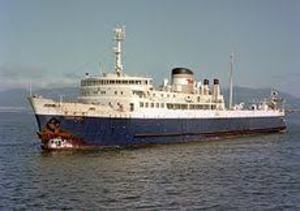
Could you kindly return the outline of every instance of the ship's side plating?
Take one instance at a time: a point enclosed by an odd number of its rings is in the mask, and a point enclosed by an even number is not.
[[[56,149],[69,147],[70,148],[93,147],[121,146],[143,144],[168,143],[194,141],[198,141],[227,136],[246,134],[279,132],[286,130],[286,123],[284,119],[284,111],[276,110],[196,110],[178,110],[165,108],[162,112],[161,109],[152,108],[134,111],[117,111],[111,108],[98,105],[78,103],[57,102],[41,98],[31,98],[30,101],[35,109],[36,116],[39,128],[41,134],[52,129],[54,136],[40,137],[49,140],[44,143],[44,148],[54,148]],[[61,145],[62,140],[69,144],[67,145]],[[49,141],[54,141],[53,145],[49,145]]]
[[[108,118],[86,117],[81,118],[60,116],[37,115],[39,125],[46,125],[48,121],[54,118],[60,122],[60,127],[69,132],[73,135],[82,139],[85,144],[92,146],[116,146],[152,143],[170,143],[175,142],[198,141],[225,136],[239,135],[243,134],[262,133],[279,132],[285,130],[286,126],[284,118],[275,116],[265,117],[231,118],[211,118],[195,119],[191,118],[181,119],[174,118],[164,119],[126,118]]]

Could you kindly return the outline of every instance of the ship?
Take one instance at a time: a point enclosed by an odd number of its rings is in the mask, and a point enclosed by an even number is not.
[[[287,128],[283,99],[279,97],[278,92],[273,91],[270,97],[256,104],[246,105],[242,102],[233,106],[233,55],[230,56],[230,91],[228,105],[225,105],[225,99],[221,92],[219,79],[213,79],[211,86],[208,79],[196,81],[193,70],[183,67],[174,67],[171,71],[171,78],[162,80],[161,86],[155,87],[151,77],[132,76],[125,74],[122,61],[123,57],[122,47],[125,36],[125,27],[118,27],[113,30],[115,46],[113,49],[115,64],[112,72],[94,75],[86,73],[80,82],[80,92],[76,100],[57,100],[44,98],[36,95],[30,95],[28,99],[34,113],[38,128],[37,135],[41,142],[42,149],[47,150],[72,149],[89,149],[113,147],[120,147],[141,146],[151,144],[161,144],[222,139],[247,135],[285,132]]]

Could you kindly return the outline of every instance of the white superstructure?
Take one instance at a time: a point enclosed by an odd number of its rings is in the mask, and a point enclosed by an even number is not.
[[[30,100],[36,114],[46,114],[70,116],[86,116],[126,118],[130,117],[139,118],[213,118],[275,116],[284,116],[284,111],[280,105],[278,98],[274,95],[272,99],[253,106],[249,109],[243,108],[242,104],[233,106],[232,103],[232,67],[231,70],[230,99],[229,108],[226,109],[223,95],[221,94],[219,80],[214,78],[212,86],[208,80],[198,81],[195,79],[192,71],[186,68],[176,68],[172,70],[171,80],[165,79],[160,87],[154,88],[152,78],[142,77],[133,77],[125,74],[122,62],[122,41],[124,41],[125,35],[124,27],[114,29],[116,46],[114,49],[115,59],[114,73],[103,74],[99,76],[86,75],[81,81],[80,88],[80,94],[76,102],[56,102],[52,100],[34,97]],[[231,67],[233,65],[231,60]]]

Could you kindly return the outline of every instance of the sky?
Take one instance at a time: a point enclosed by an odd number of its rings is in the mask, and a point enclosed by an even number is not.
[[[124,45],[124,70],[127,75],[152,76],[158,85],[163,78],[169,78],[171,69],[175,67],[186,67],[194,70],[197,80],[219,78],[223,87],[228,87],[229,63],[229,58],[231,51],[235,54],[234,73],[234,86],[240,86],[258,88],[275,88],[300,98],[300,0],[294,0],[114,0],[25,0],[0,0],[0,90],[16,88],[28,88],[30,82],[34,88],[45,87],[60,87],[77,85],[86,72],[93,74],[100,74],[99,63],[104,68],[100,71],[108,72],[113,70],[114,61],[112,52],[113,42],[113,28],[123,24],[126,28],[126,39]]]

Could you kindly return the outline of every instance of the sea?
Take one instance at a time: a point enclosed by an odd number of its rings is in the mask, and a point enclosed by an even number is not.
[[[288,126],[288,132],[284,134],[263,135],[201,142],[147,146],[139,148],[117,149],[90,151],[77,151],[43,152],[36,135],[37,127],[33,114],[25,111],[0,112],[0,210],[12,209],[17,210],[300,210],[300,114],[288,114],[287,118]]]

